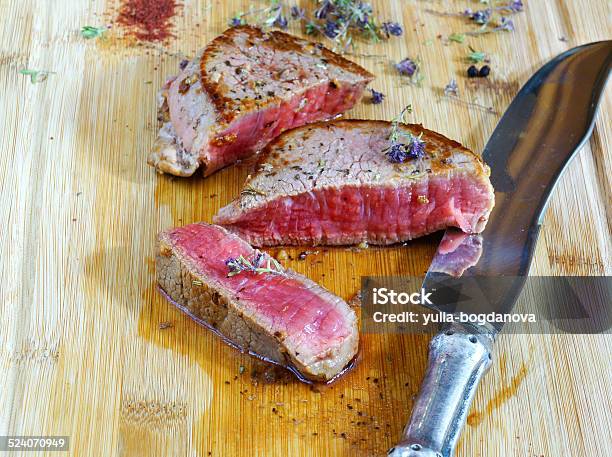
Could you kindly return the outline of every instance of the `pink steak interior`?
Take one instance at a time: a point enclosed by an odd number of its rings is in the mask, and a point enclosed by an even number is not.
[[[246,211],[237,218],[227,220],[220,216],[218,222],[242,235],[254,244],[298,243],[305,242],[348,244],[366,239],[372,242],[391,243],[418,237],[451,226],[457,227],[468,233],[481,231],[484,223],[483,217],[488,213],[491,203],[489,189],[467,176],[456,176],[449,179],[439,178],[416,181],[411,185],[397,187],[390,185],[354,187],[350,186],[322,189],[297,195],[277,198],[258,208]]]
[[[304,93],[282,101],[278,104],[244,116],[235,121],[224,131],[219,136],[231,137],[235,135],[236,141],[218,146],[211,143],[207,152],[209,166],[207,173],[246,157],[252,154],[286,130],[317,121],[328,119],[351,108],[360,98],[366,83],[348,84],[332,87],[327,83],[310,88]]]

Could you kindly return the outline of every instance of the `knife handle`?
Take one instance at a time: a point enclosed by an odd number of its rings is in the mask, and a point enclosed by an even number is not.
[[[459,324],[452,324],[436,335],[430,343],[428,365],[424,379],[413,409],[410,421],[404,430],[401,442],[387,453],[393,457],[453,457],[455,447],[477,387],[480,380],[491,364],[491,353],[494,337],[492,333],[483,332],[484,328],[479,329]]]

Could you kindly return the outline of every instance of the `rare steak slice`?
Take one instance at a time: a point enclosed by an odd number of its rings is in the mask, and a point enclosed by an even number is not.
[[[452,226],[457,227],[467,233],[482,232],[494,203],[494,194],[489,179],[489,170],[479,157],[456,142],[418,125],[397,125],[407,138],[419,137],[424,146],[423,156],[395,164],[387,155],[392,124],[384,121],[343,120],[310,125],[287,132],[270,144],[262,154],[255,172],[247,180],[239,197],[218,212],[215,222],[238,234],[253,245],[345,245],[365,242],[380,245],[401,242]]]
[[[221,168],[252,155],[285,130],[315,121],[329,119],[353,107],[361,97],[364,89],[373,76],[364,69],[319,45],[279,31],[264,32],[252,26],[238,26],[228,30],[214,40],[190,62],[184,62],[184,67],[178,75],[169,79],[160,92],[160,109],[159,116],[162,126],[148,162],[160,171],[180,176],[190,176],[200,167],[206,177]]]
[[[358,344],[357,316],[347,303],[302,275],[282,267],[266,254],[253,249],[249,244],[219,226],[198,223],[162,232],[159,236],[159,249],[156,262],[157,278],[160,287],[171,301],[188,314],[211,327],[239,348],[298,371],[302,376],[310,380],[329,381],[342,372],[356,355]]]

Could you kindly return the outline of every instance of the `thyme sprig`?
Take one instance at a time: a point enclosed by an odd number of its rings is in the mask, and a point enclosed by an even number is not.
[[[256,251],[252,261],[250,261],[242,255],[236,258],[229,257],[225,262],[229,270],[227,276],[231,277],[244,272],[250,272],[256,274],[262,274],[267,273],[285,276],[286,272],[280,263],[275,258],[269,257],[266,261],[264,253]]]

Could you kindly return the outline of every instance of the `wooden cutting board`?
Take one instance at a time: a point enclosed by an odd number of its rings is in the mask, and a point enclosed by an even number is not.
[[[179,179],[158,175],[144,162],[156,134],[156,90],[177,67],[181,53],[189,56],[224,29],[230,15],[250,7],[247,1],[185,0],[173,24],[177,36],[166,44],[145,46],[124,37],[116,25],[103,39],[83,40],[78,30],[85,25],[102,25],[113,20],[118,2],[68,0],[53,2],[2,0],[0,4],[0,182],[1,190],[0,269],[0,435],[70,435],[71,455],[184,456],[377,456],[396,442],[406,422],[426,364],[428,337],[411,335],[363,335],[361,360],[356,369],[331,387],[312,388],[234,351],[165,302],[154,289],[154,249],[156,233],[171,226],[207,220],[235,196],[249,170],[244,166],[231,167],[209,178]],[[471,29],[461,18],[439,16],[426,12],[480,7],[476,1],[374,1],[378,17],[398,20],[405,25],[405,35],[377,45],[362,45],[354,59],[378,76],[373,86],[387,95],[383,105],[360,104],[346,116],[390,120],[407,102],[414,106],[412,119],[480,151],[504,110],[525,80],[548,59],[575,45],[610,37],[610,3],[604,0],[526,1],[526,11],[515,16],[516,32],[470,37],[463,44],[445,41],[448,34]],[[612,447],[611,336],[514,336],[500,336],[493,367],[480,387],[458,450],[458,456],[608,456]],[[611,129],[612,91],[607,90],[593,136],[566,172],[553,195],[540,238],[532,275],[611,275]],[[361,275],[423,274],[440,240],[437,234],[400,247],[361,250],[325,249],[298,261],[300,249],[289,249],[286,264],[347,299],[358,291]],[[486,81],[465,78],[467,45],[491,54],[492,75]],[[405,57],[421,58],[424,78],[421,88],[402,83],[390,64]],[[442,98],[442,89],[452,76],[457,78],[463,99],[494,107],[494,114]],[[17,71],[27,68],[55,71],[44,83],[33,84]]]

